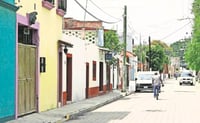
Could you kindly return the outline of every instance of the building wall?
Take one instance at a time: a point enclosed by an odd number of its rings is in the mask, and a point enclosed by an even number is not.
[[[83,21],[75,20],[72,18],[65,18],[64,21],[65,25],[65,29],[74,28],[96,28],[97,29],[102,28],[102,22],[100,21]]]
[[[2,121],[3,123],[3,118],[5,119],[11,117],[9,118],[14,118],[15,108],[15,59],[16,61],[15,52],[15,47],[16,41],[15,43],[16,35],[15,31],[16,29],[16,14],[15,10],[13,10],[2,5],[2,2],[0,2],[0,14],[1,18],[0,25],[0,39],[1,43],[0,48],[0,62],[1,66],[0,71],[0,84],[1,82],[0,91],[0,122]],[[11,5],[14,5],[14,1],[10,0],[6,1],[13,4]]]
[[[65,18],[64,21],[64,26],[66,30],[65,34],[67,35],[76,37],[80,39],[84,39],[86,40],[82,40],[85,44],[85,50],[86,54],[85,57],[85,61],[89,63],[89,86],[88,95],[89,97],[93,97],[99,95],[99,63],[102,62],[103,62],[103,91],[105,91],[107,86],[106,69],[106,65],[104,57],[104,55],[103,54],[103,59],[100,58],[100,50],[98,46],[99,40],[98,36],[101,36],[97,34],[100,32],[97,30],[103,28],[102,23],[103,22],[97,21],[85,21],[85,22],[72,19],[73,18]],[[96,63],[96,80],[93,80],[93,64],[94,60]],[[75,83],[76,83],[74,80],[72,81]],[[77,87],[75,87],[78,92]],[[85,85],[85,81],[84,79],[84,83]],[[84,27],[85,29],[85,30],[83,29]],[[82,79],[81,83],[83,81]],[[84,87],[86,86],[84,85],[83,85]],[[80,51],[82,51],[81,49]],[[85,66],[84,67],[85,69]],[[74,87],[73,88],[74,90]],[[73,92],[74,94],[74,91]]]
[[[86,59],[85,54],[86,56],[85,47],[85,42],[79,38],[71,36],[68,36],[67,39],[72,45],[73,43],[73,48],[67,48],[69,49],[69,53],[72,54],[72,69],[73,67],[72,74],[72,102],[85,99],[85,95],[86,81]]]
[[[10,4],[14,5],[14,0],[1,0],[4,1]]]
[[[99,50],[96,45],[92,44],[87,44],[86,47],[86,61],[89,62],[89,76],[90,74],[89,79],[89,87],[95,87],[99,86],[98,80],[99,76],[99,57],[98,53],[99,55]],[[96,61],[96,73],[97,71],[96,76],[96,80],[93,80],[93,72],[92,74],[93,69],[92,64],[93,66],[93,61]]]
[[[39,92],[38,98],[39,96],[39,112],[58,107],[57,106],[57,98],[58,90],[57,86],[58,82],[58,40],[61,38],[62,34],[62,17],[56,14],[56,10],[57,6],[50,10],[47,9],[42,6],[42,1],[28,0],[30,1],[24,0],[19,0],[21,1],[17,3],[18,6],[22,5],[22,9],[21,7],[18,13],[24,16],[28,13],[35,11],[38,13],[36,22],[38,22],[41,26],[40,25],[39,40],[39,57],[45,57],[46,59],[46,71],[45,73],[41,73],[38,75],[39,79],[38,94]],[[55,5],[57,5],[57,1],[55,1]],[[50,94],[51,98],[48,98]]]

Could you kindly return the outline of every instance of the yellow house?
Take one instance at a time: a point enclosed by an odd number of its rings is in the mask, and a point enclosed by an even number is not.
[[[62,27],[63,17],[65,13],[66,7],[66,0],[16,0],[16,5],[21,8],[17,11],[17,27],[16,34],[17,32],[16,49],[17,49],[16,56],[16,104],[16,117],[33,112],[39,112],[55,108],[57,108],[59,101],[59,67],[59,61],[58,56],[60,47],[66,46],[60,41],[62,34]]]

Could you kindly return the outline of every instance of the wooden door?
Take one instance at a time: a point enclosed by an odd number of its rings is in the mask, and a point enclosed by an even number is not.
[[[72,101],[72,54],[67,54],[67,69],[66,67],[67,71],[67,85],[66,83],[67,87],[67,101]]]
[[[110,81],[111,76],[110,78],[111,74],[110,76],[110,65],[106,64],[106,72],[107,86],[107,90],[109,91],[111,86],[110,85],[111,82]]]
[[[62,103],[62,88],[63,84],[62,86],[63,80],[62,82],[63,76],[62,74],[64,73],[62,72],[63,70],[62,66],[63,68],[62,61],[63,61],[62,54],[63,56],[62,52],[59,52],[59,81],[58,86],[59,84],[58,89],[58,102]]]
[[[89,94],[89,63],[87,61],[86,66],[86,98],[88,98]]]
[[[36,110],[36,48],[35,46],[20,44],[18,46],[18,114],[19,116],[22,115],[29,113],[35,112]]]
[[[99,91],[103,91],[103,62],[99,62]]]

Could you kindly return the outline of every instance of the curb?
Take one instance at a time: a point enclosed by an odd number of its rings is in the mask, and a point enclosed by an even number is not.
[[[64,115],[64,116],[61,120],[57,121],[56,122],[56,123],[60,123],[74,119],[75,119],[79,116],[83,115],[84,113],[92,111],[98,108],[110,103],[115,101],[125,96],[121,95],[120,95],[115,97],[114,97],[101,103],[95,105],[91,107],[79,110],[79,111]]]

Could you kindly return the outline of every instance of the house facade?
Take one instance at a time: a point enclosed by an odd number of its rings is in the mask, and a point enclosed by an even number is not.
[[[67,53],[67,57],[71,56],[72,61],[71,66],[72,67],[68,66],[67,67],[73,68],[72,71],[67,71],[72,73],[67,73],[67,78],[71,75],[72,84],[66,84],[67,86],[66,90],[67,94],[67,95],[70,94],[70,96],[67,96],[67,101],[72,101],[72,102],[100,95],[108,91],[112,86],[110,82],[110,68],[107,64],[105,60],[105,54],[108,50],[98,45],[103,43],[101,42],[104,42],[98,38],[103,35],[102,31],[98,31],[103,29],[102,28],[102,22],[96,21],[88,21],[82,22],[84,21],[75,20],[71,18],[65,18],[64,21],[64,25],[65,27],[63,31],[64,41],[73,45],[73,48],[69,48],[69,52]],[[69,80],[64,78],[62,82],[67,83],[71,82]],[[70,59],[67,58],[67,63],[66,61],[67,65]],[[65,90],[64,88],[63,93]]]
[[[14,5],[14,0],[1,0],[0,3],[0,17],[1,15],[0,24],[0,39],[1,43],[0,48],[0,58],[1,56],[0,62],[1,66],[0,71],[0,76],[1,74],[0,81],[1,84],[0,89],[0,122],[3,122],[10,119],[13,119],[15,114],[15,92],[15,70],[16,65],[15,62],[16,58],[15,56],[16,32],[15,34],[16,28],[16,12],[18,8]]]
[[[133,52],[133,46],[134,44],[133,39],[131,34],[127,34],[126,49],[125,55],[123,50],[119,57],[118,55],[119,63],[118,69],[119,71],[118,77],[115,82],[118,85],[117,88],[122,89],[126,89],[127,91],[131,91],[131,92],[135,90],[135,76],[137,72],[138,65],[137,57]],[[122,34],[121,35],[119,39],[120,39],[121,43],[125,42],[124,41]],[[124,63],[124,58],[126,59],[126,63]]]
[[[16,35],[17,33],[16,48],[16,90],[15,101],[16,105],[15,110],[15,116],[16,118],[22,115],[25,115],[34,112],[39,112],[55,108],[57,108],[59,104],[59,81],[58,77],[59,73],[59,58],[58,60],[59,52],[59,42],[62,37],[62,20],[65,13],[66,5],[65,0],[55,1],[57,0],[43,0],[39,1],[29,0],[22,0],[18,1],[15,1],[17,6],[22,6],[17,13],[17,17],[16,28],[17,26]]]

